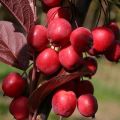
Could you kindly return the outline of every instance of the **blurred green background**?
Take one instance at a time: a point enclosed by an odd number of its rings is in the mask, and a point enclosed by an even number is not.
[[[99,59],[98,60],[98,64],[99,64],[97,73],[91,80],[95,88],[95,96],[97,97],[99,105],[99,107],[98,111],[96,115],[96,120],[120,120],[120,64],[112,63],[103,58]],[[3,93],[1,88],[2,80],[9,72],[14,71],[19,71],[16,69],[11,67],[0,62],[0,120],[14,120],[14,118],[10,115],[8,107],[11,100],[11,99],[7,97],[3,97]],[[94,27],[97,13],[99,12],[98,6],[99,6],[98,0],[92,0],[92,2],[87,15],[86,18],[84,25],[85,26],[90,27],[88,28]],[[110,11],[111,16],[111,20],[116,21],[120,28],[120,4],[119,0],[110,0],[114,2],[110,4],[111,13]],[[14,20],[4,9],[0,7],[0,20],[9,20],[13,21]],[[73,115],[69,118],[66,120],[86,120],[86,118],[81,118],[81,116],[78,112],[77,110],[76,110]],[[56,116],[51,112],[51,113],[48,120],[57,120],[60,119]],[[100,19],[99,25],[103,24],[104,18],[104,16],[103,13]],[[40,23],[44,23],[44,19],[40,19]],[[44,16],[43,12],[38,15],[41,16],[39,17]],[[89,118],[87,119],[92,119],[90,118]],[[117,6],[116,4],[117,2]]]

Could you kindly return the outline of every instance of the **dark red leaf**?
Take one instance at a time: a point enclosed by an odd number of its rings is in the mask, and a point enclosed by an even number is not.
[[[28,65],[29,61],[28,53],[28,49],[27,42],[25,37],[22,33],[18,32],[15,32],[15,29],[12,23],[10,22],[4,21],[0,21],[0,61],[1,61],[7,64],[11,65],[20,69],[26,69]]]
[[[55,89],[63,84],[64,84],[69,81],[75,79],[73,78],[81,77],[86,74],[86,69],[84,68],[79,71],[71,73],[67,73],[63,72],[60,74],[59,74],[56,76],[45,82],[38,88],[34,91],[30,97],[29,101],[30,103],[30,111],[33,112],[37,109],[38,109],[38,108],[44,99]]]
[[[30,28],[34,23],[34,15],[29,2],[28,0],[0,0],[0,3],[12,13],[12,14],[18,21],[22,26],[26,32],[28,32]]]

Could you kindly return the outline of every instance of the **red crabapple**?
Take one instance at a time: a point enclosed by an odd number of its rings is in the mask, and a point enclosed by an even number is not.
[[[92,82],[89,81],[91,80],[81,80],[83,81],[77,80],[76,83],[76,94],[78,98],[80,95],[87,94],[93,94],[94,92],[94,88]]]
[[[81,95],[78,99],[77,106],[80,113],[81,114],[86,117],[91,117],[95,116],[95,112],[96,113],[98,108],[98,104],[96,98],[91,94],[83,94],[85,95]]]
[[[23,96],[16,98],[14,98],[10,104],[9,109],[10,113],[16,118],[14,119],[20,120],[24,120],[28,118],[29,113],[29,109],[28,98]]]
[[[92,56],[98,57],[102,54],[97,51],[92,47],[92,48],[87,51],[88,54]]]
[[[72,46],[68,46],[68,47],[62,49],[59,53],[59,58],[60,62],[63,66],[64,67],[68,70],[72,70],[78,67],[83,63],[82,52],[79,53],[79,56],[78,54],[74,49]]]
[[[86,57],[82,60],[84,60],[84,64],[87,69],[89,72],[84,76],[89,77],[90,77],[94,75],[96,73],[98,65],[96,59],[95,59],[91,57]]]
[[[53,8],[52,8],[48,11],[47,16],[47,20],[48,24],[53,20],[57,18],[63,18],[69,20],[70,20],[70,9],[67,7],[55,7]]]
[[[108,51],[104,51],[106,52],[104,53],[106,58],[110,61],[114,62],[118,62],[120,58],[120,42],[119,41],[115,41],[107,50]]]
[[[106,49],[107,51],[107,48],[111,46],[111,45],[115,39],[115,37],[113,33],[109,28],[105,27],[99,27],[95,28],[92,32],[93,38],[93,49],[94,49],[98,52],[103,53]]]
[[[115,22],[111,22],[107,27],[111,29],[113,32],[115,36],[115,39],[118,40],[120,39],[120,31],[118,26]]]
[[[20,96],[23,92],[25,88],[26,83],[24,79],[23,81],[23,78],[20,76],[21,75],[15,72],[13,72],[9,74],[4,78],[2,85],[2,88],[4,92],[5,95],[11,97],[16,97]]]
[[[92,32],[91,34],[90,30],[87,30],[89,29],[82,27],[80,27],[72,31],[71,35],[70,36],[70,40],[71,44],[78,53],[82,51],[83,52],[84,52],[90,49],[92,45],[93,40],[92,39]]]
[[[55,114],[65,117],[69,117],[74,111],[75,110],[77,101],[76,96],[74,92],[70,91],[58,90],[60,91],[58,91],[53,95],[52,102],[52,106],[53,110],[55,113]]]
[[[60,4],[62,0],[42,0],[45,5],[52,7],[56,6]]]
[[[54,50],[50,48],[48,48],[46,49],[39,54],[36,60],[36,65],[38,69],[42,72],[47,75],[50,75],[56,72],[58,72],[56,71],[60,68],[60,64],[57,52]]]
[[[57,18],[53,20],[52,20],[48,26],[48,35],[49,41],[55,44],[63,46],[63,45],[68,43],[69,42],[69,38],[72,30],[72,27],[70,23],[66,20],[62,18]]]
[[[72,80],[62,85],[57,89],[61,90],[60,89],[67,91],[75,91],[76,90],[76,86],[74,80]]]
[[[31,28],[28,35],[27,40],[28,42],[31,46],[32,47],[36,49],[37,51],[41,51],[47,47],[49,40],[48,42],[47,35],[47,28],[43,27],[45,26],[40,25],[36,25],[32,27]]]

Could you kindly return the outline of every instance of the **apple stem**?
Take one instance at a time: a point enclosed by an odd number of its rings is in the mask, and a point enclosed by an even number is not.
[[[32,79],[30,83],[30,95],[32,93],[34,89],[33,82],[35,81],[36,77],[36,71],[35,58],[35,54],[34,52],[33,59],[33,63],[34,61],[33,65],[32,78]]]
[[[97,20],[95,27],[97,27],[99,23],[101,16],[101,14],[102,10],[101,12],[101,7],[100,5],[99,11],[98,15],[99,13]]]
[[[35,110],[34,114],[32,118],[32,120],[36,120],[37,116],[37,111],[39,110]]]
[[[87,53],[85,51],[85,57],[87,57]]]
[[[95,120],[96,119],[94,114],[92,117],[93,120]]]
[[[60,116],[60,120],[63,120],[63,118],[64,117]]]
[[[26,72],[33,64],[32,62],[28,67],[28,68],[24,70],[21,76],[24,76],[25,73],[25,76],[27,72]]]
[[[81,77],[81,81],[83,81],[83,77]]]
[[[108,19],[107,17],[108,20],[108,24],[110,21],[110,5],[108,0],[104,0],[104,2],[107,7],[108,17],[107,15]]]
[[[103,11],[105,17],[107,16],[107,13],[105,12],[107,12],[104,7],[101,1],[102,0],[99,0],[99,2]],[[105,24],[108,22],[108,21],[109,20],[105,19]]]
[[[32,78],[30,81],[29,94],[30,96],[33,91],[35,86],[34,85],[36,84],[33,84],[36,78],[36,71],[35,58],[35,53],[34,51],[33,58],[33,65]],[[33,120],[33,116],[30,112],[29,115],[29,120]],[[37,114],[35,115],[34,116],[34,117],[38,115]]]

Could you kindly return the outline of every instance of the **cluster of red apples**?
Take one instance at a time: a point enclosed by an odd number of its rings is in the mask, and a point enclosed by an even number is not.
[[[10,104],[9,109],[10,113],[13,115],[16,120],[25,120],[27,117],[28,119],[29,111],[28,97],[23,95],[25,91],[26,85],[26,80],[23,79],[21,75],[15,72],[11,72],[13,73],[8,74],[4,79],[3,81],[2,88],[4,92],[5,97],[6,96],[9,96],[10,98],[14,98],[13,99]]]
[[[51,102],[53,110],[56,114],[65,117],[69,117],[74,111],[77,105],[78,110],[80,114],[86,117],[94,117],[96,112],[98,108],[98,104],[96,99],[93,94],[94,94],[94,87],[89,79],[96,73],[97,69],[97,62],[95,58],[96,56],[103,55],[110,61],[114,62],[118,62],[120,58],[120,50],[119,33],[119,29],[116,23],[112,22],[106,25],[100,26],[90,30],[84,27],[80,27],[76,26],[73,30],[73,26],[71,24],[71,19],[72,13],[70,8],[68,7],[59,6],[62,0],[43,0],[42,2],[47,6],[51,7],[47,13],[47,26],[39,25],[35,25],[31,28],[27,38],[28,43],[31,47],[31,49],[35,51],[37,55],[35,61],[38,71],[46,76],[50,76],[57,73],[61,68],[68,72],[72,72],[81,69],[81,67],[86,67],[90,72],[83,76],[87,78],[87,81],[82,78],[76,78],[67,83],[60,87],[54,92],[53,97]],[[21,76],[17,73],[11,73],[4,79],[2,87],[5,95],[9,96],[14,98],[10,105],[10,111],[13,116],[18,120],[23,120],[27,118],[29,113],[28,102],[28,98],[22,95],[25,89],[26,83]]]

